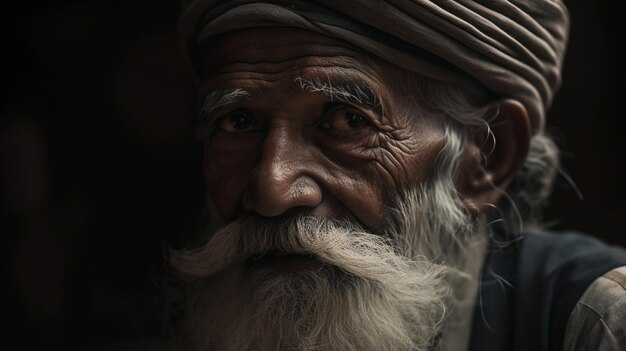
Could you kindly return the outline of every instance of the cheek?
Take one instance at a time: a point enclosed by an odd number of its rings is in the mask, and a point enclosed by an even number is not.
[[[356,202],[364,212],[377,219],[378,228],[382,228],[389,223],[390,217],[389,209],[397,207],[399,197],[403,192],[420,185],[429,180],[432,176],[435,160],[443,145],[443,135],[439,133],[428,133],[416,132],[407,137],[397,140],[388,140],[378,149],[376,160],[370,163],[370,168],[365,172],[366,176],[363,180],[370,192],[362,191],[357,195],[362,199]]]
[[[404,131],[394,139],[389,138],[385,144],[385,150],[383,160],[381,167],[385,169],[390,175],[394,179],[396,190],[400,191],[417,186],[432,178],[436,159],[445,143],[445,135],[444,130],[435,124],[427,121],[420,121]]]
[[[382,194],[382,183],[379,175],[372,166],[376,159],[377,140],[376,133],[367,131],[339,137],[334,137],[323,134],[317,135],[315,143],[319,149],[319,161],[320,167],[319,178],[323,180],[322,184],[327,193],[324,197],[325,203],[342,209],[343,214],[348,213],[348,217],[357,221],[373,232],[378,232],[382,226],[384,220]]]
[[[257,158],[261,137],[235,137],[229,136],[217,132],[205,146],[204,171],[209,198],[213,201],[222,219],[230,220],[235,219],[239,210],[240,199],[247,184]]]
[[[350,185],[345,188],[347,191],[344,196],[345,201],[349,204],[352,212],[371,230],[375,233],[381,233],[384,227],[386,219],[384,202],[385,192],[382,188],[381,184],[370,177],[364,178],[359,180],[357,177],[353,177]]]

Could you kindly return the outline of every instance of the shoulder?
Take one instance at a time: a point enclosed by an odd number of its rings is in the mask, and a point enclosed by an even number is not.
[[[626,265],[612,270],[595,280],[586,290],[570,314],[566,330],[564,344],[564,350],[580,351],[587,350],[619,350],[626,345]]]
[[[484,265],[473,324],[471,350],[563,350],[565,334],[569,316],[579,302],[585,302],[581,298],[590,287],[615,268],[626,265],[626,249],[608,245],[590,236],[572,232],[562,233],[554,233],[543,230],[533,230],[525,232],[520,240],[511,241],[504,246],[495,241]],[[623,305],[615,305],[618,310],[626,310]],[[596,290],[603,291],[605,287],[600,287]]]
[[[626,250],[620,247],[612,246],[592,237],[578,233],[570,232],[556,234],[545,231],[534,231],[524,236],[517,268],[518,278],[518,292],[523,295],[518,301],[519,303],[517,311],[518,323],[526,321],[537,321],[536,332],[539,336],[538,344],[545,350],[563,350],[566,329],[569,317],[583,295],[598,279],[617,267],[626,265]]]
[[[545,231],[535,230],[525,234],[521,246],[518,270],[522,271],[529,271],[527,277],[536,281],[538,279],[544,283],[555,279],[560,283],[567,282],[582,287],[580,294],[597,278],[612,269],[626,264],[626,251],[623,247],[609,245],[593,237],[575,232],[556,233]]]

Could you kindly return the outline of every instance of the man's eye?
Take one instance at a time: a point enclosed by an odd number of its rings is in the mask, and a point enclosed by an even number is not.
[[[256,131],[260,129],[258,122],[251,116],[247,113],[243,111],[236,111],[220,118],[217,122],[217,127],[222,130],[227,132],[236,133],[242,133],[247,132]]]
[[[321,129],[325,130],[341,132],[348,132],[357,130],[370,125],[369,119],[363,116],[356,113],[342,113],[324,121],[321,125]]]

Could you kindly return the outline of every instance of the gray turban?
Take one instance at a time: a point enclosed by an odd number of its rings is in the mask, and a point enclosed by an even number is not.
[[[243,0],[223,1],[215,0],[184,0],[180,26],[185,51],[193,66],[199,44],[208,37],[231,30],[264,27],[294,27],[315,32],[346,41],[409,71],[440,80],[458,82],[472,78],[498,96],[516,99],[524,104],[530,116],[533,134],[542,130],[546,113],[560,84],[561,67],[566,45],[569,21],[567,9],[560,0],[454,0],[316,0],[312,1],[290,0],[257,1]]]

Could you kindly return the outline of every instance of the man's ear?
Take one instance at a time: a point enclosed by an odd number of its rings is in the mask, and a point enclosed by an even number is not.
[[[524,106],[516,100],[507,99],[499,102],[497,106],[497,116],[489,124],[489,129],[483,126],[468,130],[463,158],[459,167],[458,189],[464,199],[465,205],[472,214],[478,214],[495,205],[515,178],[525,162],[529,149],[531,133],[529,116]]]

